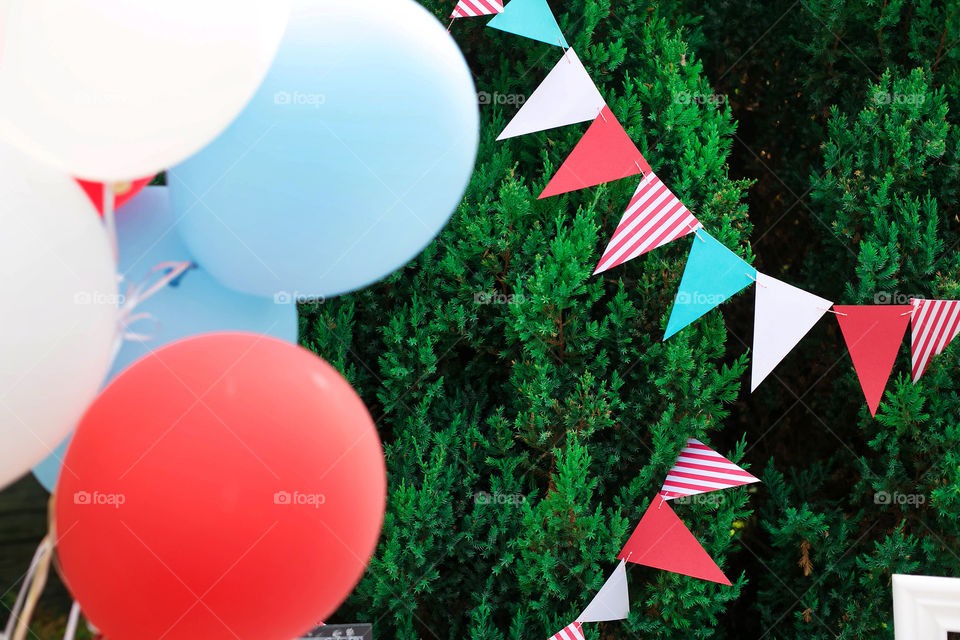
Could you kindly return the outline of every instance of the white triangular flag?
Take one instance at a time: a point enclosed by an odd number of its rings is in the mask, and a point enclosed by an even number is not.
[[[629,599],[625,565],[625,561],[622,560],[600,590],[586,608],[577,618],[577,622],[596,622],[626,619],[629,613]]]
[[[751,383],[751,391],[755,390],[760,383],[796,345],[831,307],[832,302],[759,272],[757,278]]]
[[[500,140],[549,129],[596,119],[605,105],[603,98],[573,49],[567,49],[559,61],[541,84],[527,100],[497,139]]]

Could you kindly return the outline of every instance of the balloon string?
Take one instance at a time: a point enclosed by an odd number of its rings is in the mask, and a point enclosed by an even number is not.
[[[24,640],[29,632],[29,623],[40,596],[46,583],[53,552],[52,536],[48,533],[43,539],[37,549],[25,576],[24,581],[7,625],[4,637],[13,640]]]
[[[79,622],[80,610],[79,603],[74,600],[69,616],[67,626],[65,631],[64,640],[74,640],[75,638]]]
[[[138,284],[130,283],[126,291],[122,305],[119,310],[117,335],[115,339],[113,355],[116,356],[125,340],[129,340],[143,342],[152,339],[153,335],[127,331],[130,325],[146,319],[155,319],[151,314],[142,312],[134,313],[138,306],[163,289],[196,265],[190,261],[168,261],[156,264]],[[162,276],[151,282],[151,278],[162,271]]]
[[[48,521],[48,529],[46,534],[39,544],[28,570],[24,577],[24,582],[13,609],[4,634],[4,640],[25,640],[28,633],[30,633],[29,624],[36,606],[46,584],[55,549],[56,532],[55,519],[56,494],[52,493],[47,503]],[[11,628],[15,626],[11,633]]]
[[[707,242],[706,241],[702,236],[700,236],[698,229],[701,227],[694,226],[692,223],[688,225],[690,232],[694,233],[698,239],[699,239],[703,242]]]
[[[816,307],[816,309],[826,312],[827,312],[840,316],[845,316],[849,315],[847,313],[839,312],[829,309],[824,308]]]
[[[115,214],[115,196],[114,187],[111,182],[103,182],[102,205],[103,209],[104,223],[115,262],[118,262],[118,247]]]
[[[767,285],[762,284],[758,282],[757,278],[756,278],[749,273],[745,273],[746,278],[747,277],[755,283],[759,287],[763,288],[767,288]]]
[[[43,555],[46,551],[47,538],[45,537],[41,542],[32,558],[28,569],[23,579],[23,583],[13,607],[2,637],[6,639],[12,638],[12,634],[15,626],[18,622],[28,592],[36,574],[39,565]]]

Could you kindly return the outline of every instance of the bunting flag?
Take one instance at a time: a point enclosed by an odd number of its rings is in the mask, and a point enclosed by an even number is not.
[[[629,613],[629,598],[625,566],[625,562],[621,561],[609,578],[581,614],[577,618],[577,622],[599,622],[626,619]]]
[[[698,440],[689,437],[686,445],[681,451],[676,463],[668,473],[660,493],[667,500],[675,498],[719,490],[761,481]]]
[[[875,416],[885,387],[892,370],[900,344],[906,329],[912,307],[905,305],[883,305],[843,306],[833,306],[871,414]]]
[[[911,316],[912,334],[911,346],[913,383],[917,382],[927,367],[932,356],[939,355],[960,331],[960,301],[911,299],[913,311]]]
[[[758,273],[753,267],[723,245],[704,230],[698,230],[692,242],[692,248],[687,261],[678,292],[666,329],[664,341],[755,281]]]
[[[664,498],[658,495],[652,502],[617,558],[626,561],[722,584],[731,585],[728,579],[674,512]]]
[[[573,622],[549,638],[548,640],[584,640],[582,628],[579,622]]]
[[[497,139],[500,140],[563,126],[594,120],[604,107],[605,102],[574,50],[568,49],[544,80],[523,105]]]
[[[751,378],[751,392],[759,385],[812,328],[832,306],[832,302],[758,272],[755,303],[755,316]]]
[[[505,6],[504,10],[493,18],[486,26],[561,47],[567,49],[568,45],[546,0],[513,0]]]
[[[613,114],[609,107],[604,106],[590,127],[540,195],[540,199],[589,187],[650,171],[648,164]]]
[[[498,14],[504,12],[504,7],[501,0],[460,0],[454,10],[450,17],[453,19],[460,18],[476,17],[485,15]]]
[[[603,254],[594,274],[601,273],[694,231],[703,226],[651,170],[642,179],[613,236]]]

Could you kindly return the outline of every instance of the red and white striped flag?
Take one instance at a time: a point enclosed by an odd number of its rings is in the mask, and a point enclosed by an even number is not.
[[[604,253],[594,273],[600,273],[692,232],[702,226],[696,218],[660,180],[653,172],[648,171],[638,186],[632,199]]]
[[[911,320],[912,328],[912,370],[914,383],[919,379],[927,367],[932,356],[940,354],[944,349],[960,331],[960,301],[912,299],[913,311]]]
[[[573,622],[549,638],[548,640],[584,640],[581,624],[578,622]]]
[[[504,9],[502,0],[460,0],[451,15],[451,18],[464,18],[503,13]]]
[[[681,452],[675,465],[669,472],[660,493],[665,499],[670,499],[733,487],[761,481],[745,471],[696,439],[690,438]]]

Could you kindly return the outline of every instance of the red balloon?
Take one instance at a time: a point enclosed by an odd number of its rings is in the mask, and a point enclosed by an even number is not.
[[[381,445],[373,422],[356,392],[331,366],[305,349],[263,335],[217,332],[175,342],[136,362],[105,389],[83,417],[66,455],[58,487],[55,512],[59,554],[64,580],[88,618],[111,640],[244,638],[290,640],[327,618],[356,586],[376,545],[385,511],[386,475]]]
[[[119,209],[137,194],[141,189],[147,185],[153,180],[154,176],[143,178],[124,183],[116,183],[114,186],[114,203],[115,209]],[[104,184],[100,182],[90,181],[75,178],[76,182],[81,186],[102,217],[104,212],[103,205],[103,194]]]

